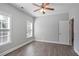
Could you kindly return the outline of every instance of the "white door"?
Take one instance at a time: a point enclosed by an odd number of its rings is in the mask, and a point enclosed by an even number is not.
[[[59,41],[61,44],[65,44],[69,45],[69,21],[59,21]]]

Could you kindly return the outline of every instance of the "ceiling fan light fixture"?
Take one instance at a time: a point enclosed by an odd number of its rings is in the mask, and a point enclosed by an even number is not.
[[[42,8],[40,11],[41,12],[46,12],[46,10]]]
[[[54,9],[55,8],[51,8],[49,7],[49,3],[42,3],[42,5],[34,4],[32,5],[39,7],[41,9],[36,9],[34,12],[41,10],[39,11],[42,12],[44,14],[45,14],[47,10],[51,10],[52,12]]]

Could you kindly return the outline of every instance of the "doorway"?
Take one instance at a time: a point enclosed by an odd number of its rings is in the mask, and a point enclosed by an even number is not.
[[[72,25],[71,23],[72,28],[71,26],[72,30],[72,46],[74,46],[74,18],[71,19]]]

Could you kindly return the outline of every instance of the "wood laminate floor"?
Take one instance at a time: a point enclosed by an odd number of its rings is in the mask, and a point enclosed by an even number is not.
[[[33,42],[20,48],[6,55],[7,56],[77,56],[77,55],[74,51],[72,47],[72,46],[63,45],[59,44],[51,43],[37,42]]]

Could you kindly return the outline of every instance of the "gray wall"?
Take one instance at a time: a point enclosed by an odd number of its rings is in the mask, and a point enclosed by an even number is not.
[[[11,37],[10,37],[11,39],[11,43],[4,45],[0,46],[0,53],[2,53],[7,50],[15,47],[30,40],[33,40],[31,39],[26,39],[26,21],[28,20],[33,21],[32,17],[31,17],[24,13],[14,7],[10,6],[12,5],[4,4],[0,4],[0,13],[3,13],[8,15],[11,16],[11,25],[12,23],[11,28]]]
[[[68,15],[69,17],[68,13],[64,13],[62,14],[52,15],[40,17],[38,18],[36,18],[35,23],[35,40],[44,41],[56,42],[60,41],[58,39],[58,24],[60,20],[68,20]]]
[[[74,17],[74,47],[75,51],[79,54],[79,4],[72,4],[71,10],[70,10],[69,14],[70,18]]]

